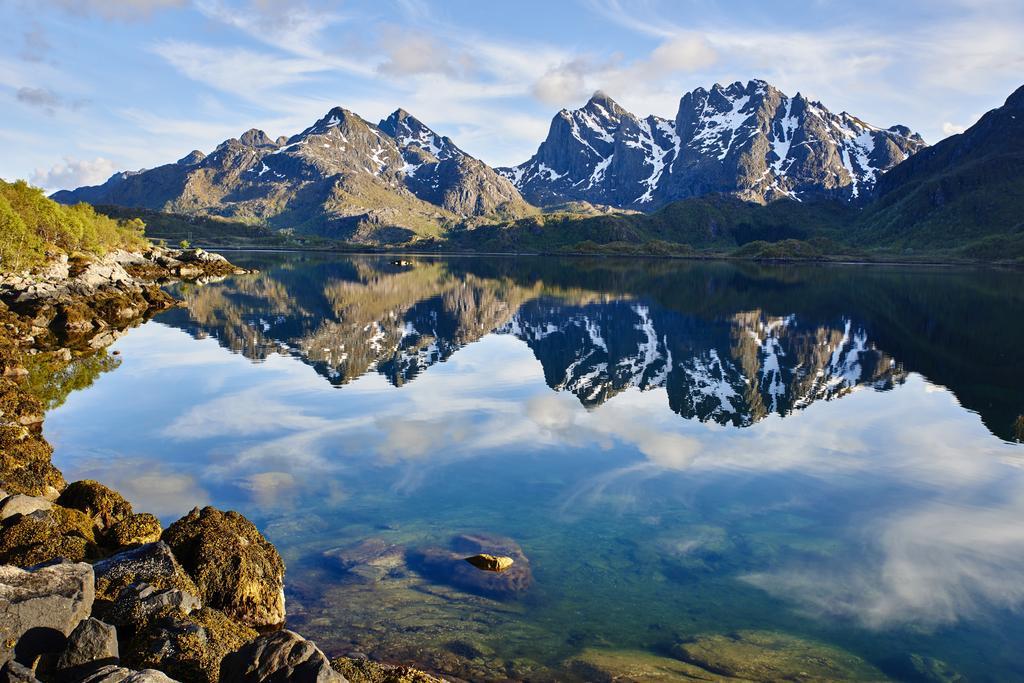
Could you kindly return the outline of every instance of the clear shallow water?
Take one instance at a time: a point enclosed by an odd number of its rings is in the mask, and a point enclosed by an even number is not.
[[[134,330],[116,344],[123,362],[47,416],[46,432],[68,481],[91,476],[116,486],[138,506],[171,521],[197,504],[238,509],[255,521],[286,557],[290,624],[334,655],[356,650],[387,659],[414,660],[470,678],[561,678],[568,662],[585,651],[643,651],[671,656],[677,643],[709,634],[754,630],[790,634],[843,648],[896,679],[924,680],[909,656],[938,659],[970,680],[1023,680],[1024,518],[1024,370],[1017,354],[1024,325],[1024,294],[1019,273],[852,267],[784,267],[609,259],[395,259],[284,254],[238,254],[235,260],[261,273],[175,291],[190,304]],[[323,551],[375,537],[413,550],[447,542],[464,531],[512,537],[530,559],[534,585],[517,599],[495,601],[400,565],[375,582],[341,570]]]

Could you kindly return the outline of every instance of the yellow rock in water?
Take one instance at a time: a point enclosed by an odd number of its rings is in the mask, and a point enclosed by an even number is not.
[[[478,554],[464,559],[478,569],[487,571],[500,572],[504,571],[510,568],[514,562],[512,558],[508,557],[498,557],[487,554]]]

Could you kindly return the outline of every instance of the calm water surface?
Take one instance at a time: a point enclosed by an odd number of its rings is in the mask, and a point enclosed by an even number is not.
[[[562,678],[574,658],[591,651],[672,654],[677,643],[715,633],[775,632],[837,646],[899,680],[1024,680],[1024,362],[1024,289],[1020,273],[867,267],[777,267],[651,260],[510,258],[416,259],[239,253],[234,260],[261,273],[174,290],[189,306],[162,315],[117,342],[121,364],[47,416],[46,430],[67,479],[102,479],[169,523],[196,504],[238,509],[257,523],[287,560],[289,623],[333,654],[357,651],[385,659],[414,660],[470,678]],[[467,532],[505,535],[520,545],[530,562],[534,583],[515,599],[479,595],[397,560],[370,571],[345,571],[326,551],[373,537],[415,552]]]

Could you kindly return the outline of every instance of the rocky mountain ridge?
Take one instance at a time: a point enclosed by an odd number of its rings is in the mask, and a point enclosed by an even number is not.
[[[223,142],[207,156],[197,149],[176,162],[151,169],[116,173],[103,185],[56,192],[52,198],[63,203],[85,202],[152,209],[190,215],[210,215],[360,242],[404,243],[418,236],[436,236],[445,227],[489,217],[520,217],[532,212],[512,183],[401,109],[376,126],[343,107],[334,107],[315,123],[296,135],[272,139],[262,130],[252,129]]]
[[[527,199],[542,206],[573,200],[648,211],[675,200],[715,193],[731,194],[750,202],[765,203],[784,198],[799,200],[822,198],[861,203],[871,196],[879,176],[925,146],[923,139],[904,126],[877,128],[846,112],[834,114],[822,104],[798,94],[791,98],[763,80],[752,80],[745,84],[715,85],[709,90],[699,88],[682,96],[674,120],[651,116],[641,118],[627,111],[599,91],[581,109],[560,111],[553,119],[548,136],[533,157],[519,166],[497,170],[513,181]]]

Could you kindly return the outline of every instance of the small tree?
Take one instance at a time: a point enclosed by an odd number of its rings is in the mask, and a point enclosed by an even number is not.
[[[189,241],[184,239],[179,242],[179,247],[182,249],[189,249],[191,245]]]

